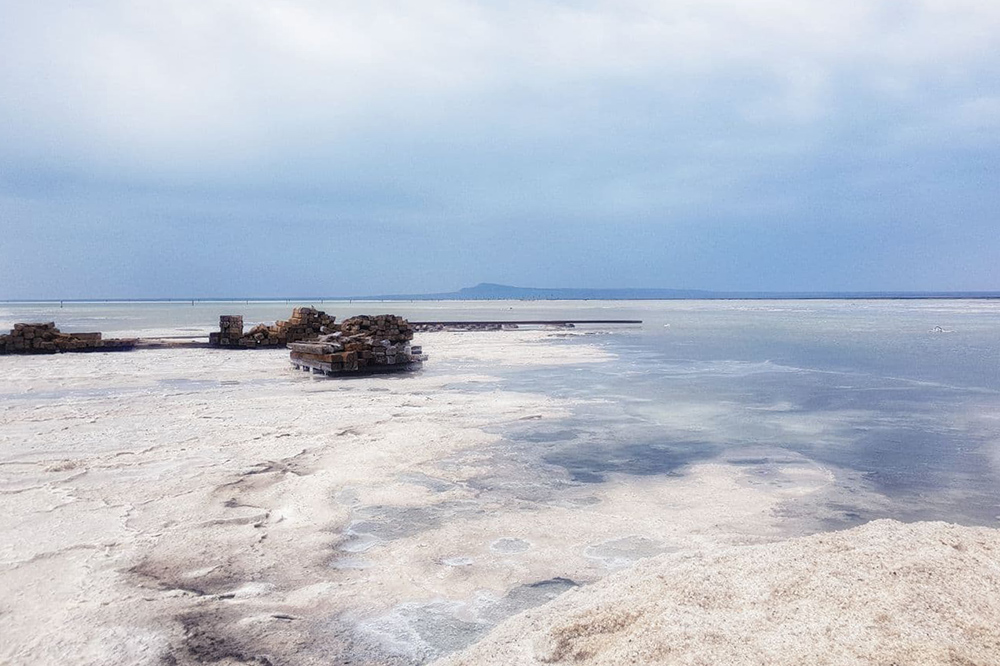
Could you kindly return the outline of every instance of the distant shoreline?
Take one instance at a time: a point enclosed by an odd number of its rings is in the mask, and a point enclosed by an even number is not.
[[[443,297],[439,298],[423,297],[373,297],[357,298],[300,296],[296,297],[232,298],[144,298],[126,299],[122,298],[42,299],[14,299],[0,300],[1,305],[53,304],[168,304],[185,305],[223,303],[252,303],[256,304],[317,302],[321,303],[382,302],[608,302],[715,301],[816,301],[820,300],[867,301],[934,300],[1000,300],[1000,292],[914,293],[901,294],[844,294],[786,295],[781,294],[767,295],[754,294],[741,296],[731,295],[684,297],[609,297],[579,298],[557,297],[461,298]]]

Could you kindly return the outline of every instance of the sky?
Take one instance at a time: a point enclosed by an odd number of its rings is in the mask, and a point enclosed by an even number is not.
[[[265,1],[221,0],[0,2],[0,299],[242,297],[442,292],[482,282],[542,287],[639,287],[761,291],[916,290],[1000,290],[1000,3],[995,0],[581,0]]]

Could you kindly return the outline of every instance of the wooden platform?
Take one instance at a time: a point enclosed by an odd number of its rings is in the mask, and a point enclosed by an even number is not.
[[[292,359],[291,363],[294,368],[302,371],[332,377],[345,377],[412,372],[421,369],[423,361],[413,361],[406,363],[386,365],[371,365],[360,367],[354,370],[333,369],[333,364],[319,361],[299,359]]]

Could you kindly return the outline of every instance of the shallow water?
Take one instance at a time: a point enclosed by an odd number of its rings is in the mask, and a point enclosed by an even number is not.
[[[541,461],[564,468],[575,482],[601,483],[611,474],[645,475],[682,473],[686,464],[717,459],[754,468],[760,475],[807,459],[839,472],[840,495],[831,492],[827,508],[838,509],[821,526],[838,527],[881,517],[945,520],[969,524],[995,525],[1000,519],[1000,302],[937,301],[811,302],[717,302],[642,304],[648,310],[642,331],[575,339],[614,349],[620,358],[615,363],[512,371],[504,375],[509,384],[553,395],[600,400],[562,423],[518,427],[507,434],[512,441],[539,445]],[[883,501],[872,503],[858,490],[875,491]]]
[[[529,497],[549,496],[560,483],[603,483],[611,475],[676,475],[694,461],[725,460],[760,470],[789,464],[787,453],[861,475],[852,477],[892,500],[877,507],[847,506],[841,511],[847,523],[887,516],[909,519],[930,518],[992,525],[1000,516],[1000,300],[848,301],[710,301],[326,302],[308,303],[342,317],[390,310],[413,319],[536,319],[639,318],[645,324],[616,330],[579,328],[567,333],[566,344],[598,345],[619,355],[617,362],[528,368],[500,365],[490,370],[500,381],[467,386],[465,390],[488,391],[501,387],[589,401],[587,407],[562,423],[525,421],[505,428],[505,447],[498,447],[496,477],[480,479],[482,486]],[[18,321],[53,320],[64,330],[100,330],[108,334],[202,334],[214,328],[219,313],[242,313],[248,323],[285,318],[296,303],[274,302],[149,303],[17,303],[0,305],[0,328]],[[167,381],[164,388],[203,389],[180,378]],[[447,373],[432,360],[427,371]],[[523,470],[516,483],[502,477]],[[84,388],[66,394],[89,395]]]

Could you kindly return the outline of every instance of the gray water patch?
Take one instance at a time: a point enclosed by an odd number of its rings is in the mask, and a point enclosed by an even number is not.
[[[838,480],[820,492],[787,500],[779,504],[773,511],[773,515],[781,520],[777,525],[781,534],[790,537],[822,531],[845,530],[877,519],[899,517],[897,501],[872,490],[867,482],[849,470],[836,470]]]
[[[835,512],[836,517],[826,519],[835,525],[837,529],[846,529],[867,522],[864,511],[857,506],[841,504],[836,502],[829,502],[825,505],[828,510]]]
[[[568,418],[521,421],[505,424],[496,430],[505,439],[493,447],[495,454],[490,462],[491,474],[472,481],[476,488],[514,494],[523,499],[546,502],[559,502],[564,491],[578,487],[580,483],[604,483],[609,472],[639,476],[660,475],[677,475],[689,464],[714,457],[725,448],[719,443],[704,440],[697,434],[685,433],[673,438],[664,434],[664,426],[628,409],[646,399],[633,397],[618,387],[598,380],[601,375],[588,365],[582,368],[560,369],[538,369],[521,373],[509,383],[527,389],[543,389],[546,394],[573,399],[576,395],[587,400]],[[613,398],[593,401],[595,386],[606,386],[605,390],[615,389]],[[588,376],[582,379],[571,375],[582,373]],[[562,468],[569,474],[560,474],[555,468]]]
[[[817,518],[830,514],[839,526],[882,516],[906,520],[941,519],[964,523],[993,525],[1000,501],[996,421],[981,416],[996,412],[996,397],[981,390],[881,376],[864,367],[756,373],[704,372],[688,376],[643,372],[617,379],[620,397],[605,404],[589,402],[570,418],[554,423],[548,420],[537,435],[528,434],[529,424],[519,424],[502,434],[522,446],[516,454],[564,469],[574,484],[605,483],[612,474],[673,476],[683,473],[685,465],[726,454],[725,462],[744,468],[745,476],[776,486],[795,485],[799,477],[783,473],[781,467],[814,464],[862,473],[866,491],[892,500],[876,510],[827,507]],[[551,371],[544,382],[571,384],[573,378]],[[548,504],[558,501],[560,487],[550,483]],[[559,441],[560,430],[575,432],[574,441]],[[541,465],[531,475],[541,479],[547,465]],[[780,354],[774,366],[792,367]],[[623,373],[636,364],[631,358],[623,362]],[[766,453],[753,450],[762,445],[769,449]],[[650,358],[653,366],[664,359]]]
[[[344,532],[345,540],[339,545],[338,549],[345,552],[352,553],[362,553],[368,551],[383,541],[369,531],[374,525],[361,521],[353,521]]]
[[[506,595],[495,602],[487,598],[482,598],[478,604],[478,617],[490,625],[496,625],[511,616],[529,609],[549,602],[568,590],[578,586],[577,582],[561,576],[511,588]]]
[[[400,506],[378,505],[359,507],[352,512],[354,521],[345,533],[367,535],[381,541],[387,541],[407,537],[427,530],[434,529],[447,522],[464,517],[470,517],[483,514],[484,510],[481,504],[473,500],[453,500],[422,506]]]
[[[484,449],[477,449],[456,454],[454,461],[456,470],[471,467],[485,470],[483,474],[467,479],[463,484],[465,488],[474,492],[479,502],[502,502],[518,501],[536,504],[545,504],[557,501],[562,493],[577,486],[564,476],[554,472],[553,468],[540,463],[540,458],[547,451],[553,450],[551,446],[502,439]]]
[[[661,541],[637,535],[631,535],[594,544],[585,548],[584,553],[586,557],[600,561],[604,566],[614,569],[625,567],[641,559],[655,556],[673,550],[664,545]]]
[[[533,427],[509,428],[505,429],[505,434],[508,438],[517,441],[543,443],[544,442],[565,442],[574,440],[580,435],[580,431],[576,429],[555,427],[546,427],[541,426]]]
[[[546,463],[564,468],[573,480],[580,483],[604,483],[609,472],[639,476],[664,475],[678,475],[683,468],[692,463],[714,457],[719,453],[720,447],[706,442],[688,442],[648,443],[639,442],[622,444],[612,442],[608,444],[590,443],[560,449],[545,455],[543,459]]]
[[[475,492],[479,501],[502,501],[519,500],[536,504],[576,507],[597,503],[598,497],[579,497],[580,484],[607,482],[610,472],[639,476],[662,475],[679,475],[688,464],[713,457],[723,450],[720,445],[688,440],[669,441],[664,439],[661,427],[622,412],[619,405],[601,404],[586,406],[569,418],[542,421],[536,420],[507,423],[495,430],[504,437],[487,448],[463,454],[474,457],[475,465],[488,471],[465,482],[465,487]]]
[[[502,621],[515,614],[548,602],[578,584],[569,579],[558,577],[514,587],[501,597],[484,592],[467,601],[435,600],[424,602],[409,602],[397,605],[386,614],[358,623],[357,629],[368,640],[376,640],[382,650],[394,655],[404,657],[415,663],[425,663],[462,649],[473,643]]]
[[[806,456],[792,451],[786,451],[777,446],[769,447],[753,446],[747,448],[747,453],[741,455],[737,453],[723,457],[722,462],[739,467],[744,481],[757,486],[761,481],[773,486],[783,486],[794,485],[798,483],[794,476],[794,472],[806,468],[819,469],[821,466]]]
[[[505,537],[493,541],[490,545],[490,550],[496,553],[511,554],[515,554],[525,552],[531,548],[531,544],[527,541],[519,538]]]
[[[569,483],[555,476],[539,475],[535,464],[525,461],[522,473],[513,473],[512,467],[499,463],[490,466],[494,469],[491,474],[479,476],[468,481],[467,486],[478,494],[482,500],[498,499],[502,501],[518,500],[536,503],[549,503],[555,500],[557,491],[571,487]]]
[[[412,602],[397,605],[388,614],[358,623],[358,631],[379,643],[382,649],[392,654],[408,658],[413,663],[425,663],[440,656],[459,650],[471,644],[489,629],[486,625],[461,619],[457,616],[467,605],[460,602],[438,600],[424,603]]]
[[[786,447],[822,464],[858,473],[871,490],[891,500],[890,505],[871,512],[865,508],[844,510],[841,524],[848,525],[880,517],[889,517],[901,520],[945,520],[967,524],[992,524],[1000,499],[995,453],[997,435],[992,424],[978,417],[995,409],[996,401],[966,392],[931,387],[902,392],[878,387],[864,391],[844,392],[837,397],[810,401],[816,416],[843,414],[841,418],[830,418],[830,432],[810,443],[789,442]]]

